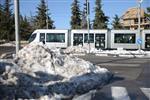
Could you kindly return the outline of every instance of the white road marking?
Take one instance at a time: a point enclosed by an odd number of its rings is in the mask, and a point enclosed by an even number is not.
[[[150,88],[140,88],[142,92],[146,95],[149,100],[150,100]]]
[[[114,100],[130,100],[130,96],[129,98],[126,88],[122,87],[111,87],[112,97]]]
[[[97,64],[100,66],[104,65],[107,66],[121,66],[119,67],[123,66],[132,67],[137,67],[141,64],[121,64],[109,63],[104,63],[102,64]]]

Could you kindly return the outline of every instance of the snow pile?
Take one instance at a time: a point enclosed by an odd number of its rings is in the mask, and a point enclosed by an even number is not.
[[[94,65],[91,63],[75,57],[65,56],[67,55],[61,55],[61,53],[56,53],[51,50],[46,46],[39,44],[30,44],[25,47],[17,54],[17,58],[14,59],[14,61],[0,61],[0,66],[1,70],[0,75],[0,83],[5,86],[0,87],[2,90],[0,94],[3,94],[0,98],[5,97],[8,99],[20,98],[27,99],[42,99],[46,98],[49,99],[56,98],[54,99],[65,98],[70,98],[77,93],[83,93],[88,92],[88,91],[102,86],[107,83],[112,76],[112,75],[107,69]]]
[[[117,48],[117,50],[108,51],[108,54],[112,54],[121,55],[126,55],[130,54],[130,52],[126,50],[125,50],[122,48]]]
[[[83,45],[79,45],[77,46],[71,46],[64,50],[64,53],[70,53],[68,54],[73,53],[88,53],[89,51],[89,46],[87,45],[81,46]],[[90,47],[90,53],[97,53],[103,50],[100,49],[100,50],[95,49],[97,48]]]
[[[82,46],[83,45],[80,45],[76,46],[71,46],[64,50],[64,53],[87,53],[88,51],[88,49],[87,48]]]
[[[0,44],[0,46],[15,46],[15,43],[13,42],[8,43]]]
[[[108,50],[99,52],[98,51],[96,55],[99,56],[100,55],[101,57],[101,54],[107,54],[107,56],[111,55],[114,56],[127,57],[149,57],[148,53],[149,54],[147,51],[140,50],[139,52],[139,50],[133,51],[121,49],[116,49],[118,50]]]

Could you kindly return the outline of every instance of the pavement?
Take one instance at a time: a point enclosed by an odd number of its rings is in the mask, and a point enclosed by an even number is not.
[[[104,67],[114,73],[114,76],[112,80],[106,85],[102,88],[97,90],[90,91],[89,93],[78,96],[75,97],[74,100],[150,100],[150,63],[150,59],[146,58],[130,58],[112,57],[104,57],[89,55],[84,56],[80,57],[102,67]]]

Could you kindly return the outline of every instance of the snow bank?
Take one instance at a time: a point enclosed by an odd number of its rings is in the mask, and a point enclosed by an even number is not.
[[[3,61],[5,60],[0,61],[0,84],[2,84],[0,87],[2,90],[1,92],[0,90],[0,94],[3,94],[0,98],[12,99],[16,98],[29,99],[53,99],[70,98],[77,93],[84,93],[89,91],[98,87],[100,87],[107,83],[112,76],[112,75],[107,69],[94,65],[91,63],[75,57],[72,57],[59,53],[58,54],[59,50],[55,50],[53,51],[46,46],[41,44],[29,44],[21,50],[18,53],[16,58],[12,61]]]
[[[150,51],[136,50],[132,51],[134,50],[126,50],[122,48],[117,48],[117,50],[103,50],[99,49],[99,50],[95,48],[90,47],[92,48],[90,48],[90,53],[93,53],[97,56],[112,56],[117,57],[115,56],[119,57],[117,56],[124,57],[150,57]],[[64,49],[64,53],[66,53],[72,55],[79,55],[81,56],[87,54],[85,53],[89,53],[89,49],[88,45],[84,46],[78,45],[80,46],[72,46],[68,47],[65,51]]]
[[[88,53],[89,51],[89,46],[88,45],[82,46],[83,45],[79,45],[77,46],[71,46],[64,50],[64,53],[70,53],[68,54],[73,53]],[[101,49],[99,50],[95,49],[97,48],[90,47],[90,53],[96,53],[102,51]]]
[[[15,46],[15,43],[13,42],[8,43],[0,44],[0,46]]]
[[[64,53],[87,53],[88,51],[88,49],[87,48],[82,46],[83,45],[80,45],[76,46],[71,46],[64,50]]]

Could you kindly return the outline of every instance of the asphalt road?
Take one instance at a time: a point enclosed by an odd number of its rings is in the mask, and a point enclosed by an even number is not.
[[[0,46],[0,56],[5,53],[15,53],[15,47],[13,46]]]
[[[95,91],[97,92],[90,92],[86,94],[80,96],[75,99],[78,100],[150,100],[150,59],[146,58],[129,58],[111,57],[104,57],[89,55],[85,55],[87,56],[83,56],[79,57],[82,58],[95,64],[101,66],[99,67],[104,67],[108,69],[110,71],[114,73],[114,77],[113,78],[108,85],[104,86],[102,89],[98,90]]]

